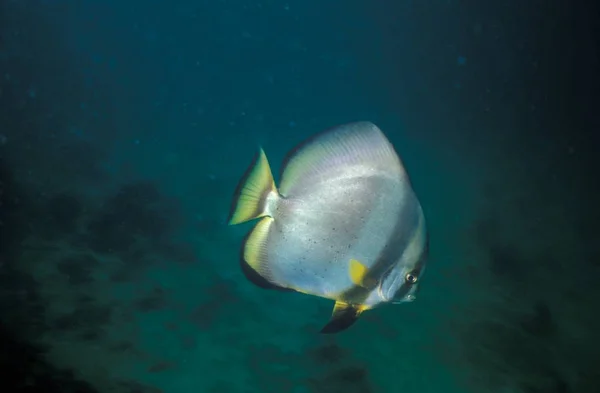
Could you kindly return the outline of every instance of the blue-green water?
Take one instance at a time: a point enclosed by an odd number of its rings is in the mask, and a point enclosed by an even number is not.
[[[578,47],[561,43],[560,37],[588,33],[589,19],[567,24],[576,14],[566,5],[544,3],[453,1],[126,1],[4,1],[0,8],[0,315],[3,351],[0,360],[8,391],[80,392],[417,393],[441,392],[582,393],[598,391],[596,332],[599,324],[592,312],[598,292],[596,178],[590,171],[595,153],[593,105],[584,100],[599,85],[591,78],[578,90],[576,80],[593,74],[598,61],[592,42],[577,38]],[[370,310],[350,330],[331,337],[317,333],[330,317],[332,302],[308,296],[262,290],[247,282],[239,268],[239,247],[250,226],[228,227],[225,223],[234,189],[259,146],[265,148],[276,174],[286,153],[305,138],[334,125],[361,120],[373,121],[386,133],[403,160],[424,209],[430,234],[430,257],[416,302]]]

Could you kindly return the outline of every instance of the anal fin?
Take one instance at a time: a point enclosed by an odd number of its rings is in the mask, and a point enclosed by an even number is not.
[[[346,303],[337,301],[334,306],[330,321],[321,329],[321,333],[326,334],[335,334],[347,329],[354,324],[361,314],[366,308],[362,306],[353,305]]]
[[[268,289],[281,291],[286,292],[292,292],[295,290],[279,286],[271,282],[262,276],[257,272],[250,267],[242,258],[240,262],[241,269],[244,275],[248,281],[260,288],[264,289]]]
[[[249,233],[243,243],[242,252],[240,259],[240,263],[241,269],[247,280],[259,287],[265,289],[272,289],[284,291],[291,291],[293,290],[280,286],[274,282],[271,276],[268,255],[267,243],[271,226],[274,220],[270,217],[263,217]]]

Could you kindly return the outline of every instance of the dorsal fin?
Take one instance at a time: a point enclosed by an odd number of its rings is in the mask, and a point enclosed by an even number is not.
[[[282,167],[282,173],[279,191],[282,196],[293,196],[296,191],[304,190],[316,183],[329,180],[330,176],[324,176],[341,168],[346,169],[354,164],[358,164],[372,171],[384,171],[389,174],[393,173],[400,177],[405,177],[406,173],[402,164],[393,147],[381,130],[371,122],[355,122],[335,127],[316,135],[297,147],[289,153]]]
[[[267,206],[267,199],[271,193],[277,194],[276,188],[268,160],[263,150],[261,148],[259,152],[240,181],[236,190],[228,221],[230,225],[238,224],[268,215]]]

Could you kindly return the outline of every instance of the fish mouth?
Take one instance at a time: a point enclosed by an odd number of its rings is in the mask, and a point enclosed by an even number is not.
[[[404,295],[400,298],[396,297],[397,298],[393,299],[391,303],[394,304],[408,303],[412,302],[416,300],[416,296],[418,285],[419,284],[415,284],[408,288],[408,292],[407,290]]]

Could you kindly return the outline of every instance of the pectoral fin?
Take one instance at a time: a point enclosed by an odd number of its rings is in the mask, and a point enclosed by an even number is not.
[[[368,277],[368,268],[363,264],[359,261],[355,259],[351,259],[349,263],[349,274],[352,281],[355,285],[368,289],[371,289],[376,286],[377,283],[375,279]]]
[[[338,333],[352,326],[366,308],[362,306],[351,305],[347,303],[337,301],[334,306],[330,321],[322,328],[321,333],[326,334],[331,334]]]

